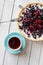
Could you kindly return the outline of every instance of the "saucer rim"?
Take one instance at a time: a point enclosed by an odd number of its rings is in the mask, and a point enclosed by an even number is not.
[[[24,49],[26,45],[26,41],[24,37],[19,33],[17,32],[12,32],[14,33],[10,33],[5,39],[4,44],[6,50],[13,54],[18,54],[19,53]],[[13,34],[15,37],[15,34],[19,35],[20,39],[22,43],[22,46],[21,47],[23,48],[16,51],[13,50],[9,48],[7,44],[8,44],[8,40],[10,35],[12,36]],[[17,35],[17,37],[18,37],[18,36]],[[20,36],[21,36],[21,37],[20,38]],[[22,38],[23,38],[23,39],[22,40]],[[23,42],[23,40],[24,40],[24,41]]]

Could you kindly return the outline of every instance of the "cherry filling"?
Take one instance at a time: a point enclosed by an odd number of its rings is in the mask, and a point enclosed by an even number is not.
[[[38,37],[41,37],[43,33],[43,8],[42,8],[43,6],[41,6],[39,7],[36,3],[35,5],[31,5],[30,7],[28,7],[24,11],[20,17],[18,21],[20,25],[19,26],[20,29],[24,30],[24,31],[28,36],[31,36],[32,35],[32,37],[36,39],[38,35]],[[31,32],[29,33],[29,32]],[[32,33],[30,34],[30,33]]]

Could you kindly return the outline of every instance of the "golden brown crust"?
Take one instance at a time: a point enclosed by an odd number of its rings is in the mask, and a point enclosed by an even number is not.
[[[28,35],[24,32],[22,32],[24,31],[19,28],[20,33],[26,38],[29,40],[36,41],[43,41],[43,37],[41,37],[37,39],[32,38],[27,36]],[[18,19],[22,13],[25,9],[27,7],[32,4],[38,4],[42,6],[43,6],[43,4],[41,3],[30,3],[26,5],[20,12],[18,16]],[[18,27],[19,25],[19,23],[17,22]]]

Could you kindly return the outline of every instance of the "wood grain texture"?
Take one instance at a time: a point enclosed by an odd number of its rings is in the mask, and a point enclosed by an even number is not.
[[[31,41],[30,42],[27,40],[27,44],[26,47],[24,50],[21,54],[18,54],[18,55],[13,55],[7,52],[6,51],[5,62],[4,62],[4,65],[12,65],[13,64],[13,65],[20,65],[20,64],[22,65],[23,63],[24,65],[28,65],[29,57],[30,57],[30,50],[31,50]],[[15,22],[11,24],[10,34],[11,32],[19,32],[17,24]],[[21,64],[22,63],[22,64]],[[26,63],[26,64],[25,64]]]
[[[4,41],[6,36],[7,36],[9,25],[9,23],[4,23],[0,25],[0,65],[2,65],[4,54],[5,49],[4,46]]]
[[[2,12],[3,12],[4,0],[0,0],[0,19],[1,21]]]
[[[43,65],[43,43],[42,45],[43,42],[39,41],[41,42],[33,42],[26,39],[26,46],[24,50],[25,51],[23,51],[19,54],[18,55],[14,55],[6,51],[4,62],[4,65]],[[12,11],[14,0],[5,0],[5,5],[3,9],[2,20],[1,22],[9,20],[12,18],[13,20],[13,18],[17,18],[19,13],[21,9],[20,10],[19,5],[22,5],[24,7],[27,3],[34,2],[42,2],[43,4],[43,0],[15,0],[14,10],[12,14]],[[4,53],[5,50],[3,42],[4,44],[4,40],[8,33],[8,29],[9,31],[9,33],[14,32],[19,32],[18,27],[16,21],[14,22],[10,23],[12,24],[8,23],[2,23],[0,26],[0,32],[1,30],[0,35],[0,40],[1,38],[0,43],[1,43],[0,46],[0,52],[1,50],[0,54],[0,58],[1,60],[0,61],[0,65],[2,65],[3,60],[4,56],[5,51]],[[0,11],[0,18],[1,16],[2,8],[1,8],[3,4],[4,0],[2,3],[1,0],[0,1],[1,2]],[[12,15],[13,13],[13,17]],[[10,30],[9,28],[10,26]],[[9,24],[10,24],[10,25],[9,26]],[[4,33],[4,34],[3,35],[3,33]],[[1,57],[2,57],[3,58],[1,58]]]
[[[2,19],[2,21],[5,21],[10,20],[11,16],[12,9],[14,0],[6,0],[5,3],[3,14]]]
[[[16,65],[17,65],[18,57],[18,55],[14,55],[9,53],[10,52],[6,52],[5,60],[4,65],[13,65],[11,64]],[[18,32],[17,28],[17,24],[15,23],[11,23],[11,25],[10,32],[9,33],[13,32],[17,31]]]
[[[1,32],[0,33],[1,35],[0,36],[2,36],[0,43],[1,43],[0,47],[1,49],[0,52],[1,50],[0,54],[0,58],[1,62],[0,60],[0,65],[3,65],[4,61],[5,52],[4,45],[4,37],[7,37],[5,35],[9,34],[8,33],[9,27],[10,25],[9,24],[11,23],[1,23],[0,26],[1,31],[0,29]],[[12,10],[11,11],[13,4],[14,0],[10,1],[12,0],[7,1],[9,0],[6,0],[4,4],[4,9],[3,7],[2,11],[3,9],[1,17],[1,22],[2,22],[4,17],[6,19],[3,20],[7,21],[7,19],[10,19],[12,17],[9,15],[13,15],[11,14]],[[3,24],[3,26],[1,25]],[[1,27],[2,27],[2,28],[1,29]],[[3,48],[1,48],[1,47],[2,47]],[[2,57],[2,58],[1,59],[1,57]]]
[[[20,55],[18,55],[16,61],[12,61],[14,57],[14,60],[15,60],[15,56],[12,58],[12,54],[11,56],[9,62],[6,61],[8,63],[8,65],[10,64],[12,65],[11,63],[13,63],[13,65],[16,64],[16,65],[20,65],[21,64],[21,65],[38,65],[38,62],[39,62],[39,55],[40,55],[41,44],[38,44],[39,42],[37,42],[35,43],[35,42],[32,43],[32,42],[29,42],[29,41],[27,42],[27,48]],[[15,17],[16,18],[17,17],[20,10],[22,10],[18,7],[20,3],[20,5],[25,6],[27,2],[27,3],[30,2],[30,1],[28,1],[27,0],[25,1],[23,0],[22,2],[20,1],[20,2],[19,1],[15,1],[15,6],[14,6],[14,13],[13,13],[13,17]],[[18,32],[16,25],[17,26],[16,23],[12,23],[12,25],[11,25],[11,32],[15,32],[15,31]],[[35,2],[35,1],[31,1],[31,2]],[[5,65],[6,65],[6,62]],[[25,2],[25,4],[24,3]],[[38,43],[36,44],[36,43]],[[31,47],[33,47],[31,48]],[[36,54],[36,53],[38,53]],[[37,2],[38,2],[38,1]],[[41,42],[40,42],[41,43]],[[31,46],[32,45],[32,46]],[[11,62],[10,61],[11,61]]]
[[[38,65],[39,61],[40,57],[39,59],[40,54],[41,44],[43,42],[33,42],[32,48],[31,52],[30,63],[29,65]]]
[[[42,44],[40,56],[39,65],[43,65],[43,44]],[[42,41],[42,43],[43,43],[43,42]]]

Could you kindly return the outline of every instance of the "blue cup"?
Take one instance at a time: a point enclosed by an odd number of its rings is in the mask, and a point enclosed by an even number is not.
[[[16,32],[15,32],[8,34],[9,35],[5,38],[4,45],[6,50],[13,54],[18,54],[19,53],[25,48],[26,42],[25,38],[20,34]],[[20,45],[17,49],[13,49],[10,47],[8,41],[9,43],[9,40],[13,37],[15,37],[19,39],[20,41]]]

